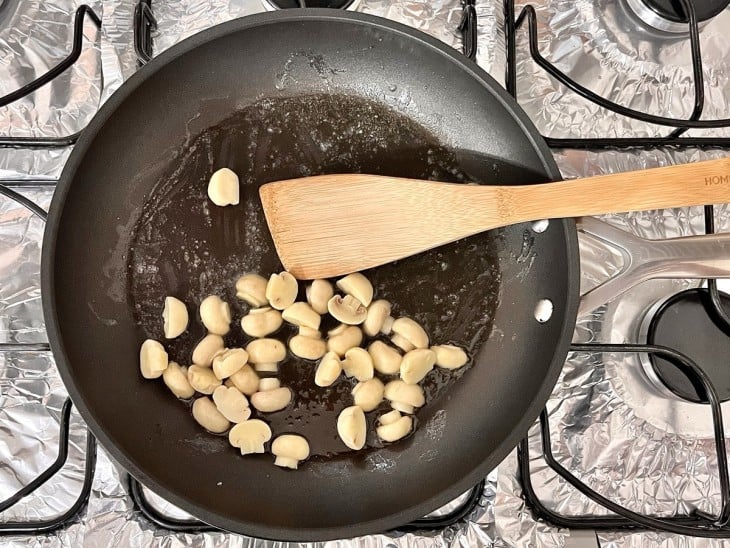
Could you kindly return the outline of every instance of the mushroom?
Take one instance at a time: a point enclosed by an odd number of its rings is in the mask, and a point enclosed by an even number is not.
[[[197,365],[191,365],[188,369],[187,375],[189,384],[197,391],[204,394],[212,394],[215,389],[222,384],[221,380],[217,378],[211,369]]]
[[[342,324],[328,332],[327,350],[336,352],[341,358],[351,348],[360,346],[362,339],[362,332],[359,327]]]
[[[246,364],[240,369],[228,378],[226,382],[231,384],[234,386],[245,395],[249,396],[258,391],[260,379],[255,371],[250,365]]]
[[[411,319],[406,317],[402,317],[395,320],[392,325],[392,330],[393,334],[391,339],[393,343],[405,352],[407,352],[415,348],[428,348],[428,337],[425,331],[418,323]]]
[[[251,412],[248,401],[242,393],[234,387],[219,386],[214,391],[212,397],[216,407],[221,414],[229,421],[235,423],[239,423],[249,419]]]
[[[372,300],[373,294],[373,287],[370,281],[362,274],[358,272],[347,275],[336,282],[338,288],[345,293],[352,296],[365,306],[369,306]]]
[[[216,433],[224,433],[230,426],[230,422],[218,410],[213,402],[207,397],[202,397],[195,400],[192,405],[192,414],[194,418],[202,427],[211,432]]]
[[[315,385],[322,387],[326,387],[332,385],[339,376],[342,370],[341,364],[338,355],[334,352],[330,351],[323,356],[315,372]]]
[[[254,364],[255,370],[259,372],[276,372],[278,369],[278,362],[282,361],[286,356],[286,348],[283,343],[276,339],[268,338],[262,338],[251,341],[246,347],[249,357],[249,362]]]
[[[332,298],[334,291],[331,283],[323,279],[314,279],[306,290],[306,297],[313,310],[319,314],[325,314],[328,312],[327,303]]]
[[[430,348],[435,354],[436,358],[435,362],[437,366],[449,369],[457,369],[463,366],[467,363],[468,359],[466,352],[462,349],[453,345],[437,345]]]
[[[250,419],[237,424],[233,426],[229,433],[229,441],[232,446],[239,448],[242,455],[265,452],[264,444],[270,440],[272,436],[271,430],[265,422],[257,419]]]
[[[282,318],[286,321],[294,325],[308,327],[315,330],[319,328],[321,319],[319,314],[307,303],[303,302],[295,302],[284,310],[282,313]]]
[[[365,349],[359,347],[355,347],[346,351],[345,358],[341,364],[343,370],[348,377],[354,377],[359,381],[366,381],[372,379],[374,375],[374,369],[372,359],[369,354]]]
[[[343,297],[339,295],[334,295],[328,302],[328,311],[333,317],[344,324],[353,325],[357,325],[365,321],[367,314],[367,308],[357,299],[351,295],[347,295]]]
[[[252,337],[258,338],[267,336],[280,328],[283,322],[281,312],[270,307],[263,307],[249,310],[251,311],[241,319],[241,325],[243,332]]]
[[[185,304],[177,298],[168,295],[165,299],[162,316],[163,318],[163,329],[165,338],[170,339],[175,338],[182,334],[186,329],[188,324],[188,313]]]
[[[259,381],[259,391],[263,392],[276,389],[280,387],[280,382],[278,378],[272,377],[266,377]]]
[[[376,428],[376,432],[379,438],[386,442],[393,442],[401,439],[407,435],[412,429],[413,424],[413,420],[411,416],[401,416],[400,411],[394,410],[382,415],[379,419],[380,425]]]
[[[416,384],[422,380],[433,368],[436,360],[436,355],[432,350],[419,348],[409,351],[403,356],[400,369],[400,378],[405,382],[409,384]]]
[[[195,347],[192,354],[192,362],[197,365],[208,367],[212,365],[213,356],[218,352],[224,348],[224,343],[222,337],[218,335],[210,334],[202,339]]]
[[[231,170],[227,168],[221,168],[213,173],[209,181],[208,188],[208,196],[213,203],[219,206],[235,205],[239,204],[240,197],[239,180],[238,176]]]
[[[355,386],[351,392],[354,398],[354,404],[362,408],[364,412],[374,411],[382,401],[384,393],[384,384],[377,378],[372,378],[369,380],[360,382]]]
[[[229,305],[216,295],[212,295],[205,298],[200,305],[200,314],[201,320],[209,333],[220,335],[226,335],[230,329],[231,314]]]
[[[311,360],[316,360],[322,357],[327,350],[327,346],[324,340],[320,338],[314,338],[301,335],[296,335],[289,340],[289,348],[293,354],[301,358]]]
[[[381,299],[373,302],[368,308],[367,315],[362,327],[365,334],[372,337],[381,332],[386,335],[389,334],[394,320],[391,316],[391,305],[389,301]]]
[[[382,374],[387,375],[397,374],[400,370],[402,358],[401,354],[396,349],[381,341],[373,341],[367,349],[373,361],[374,369]]]
[[[282,410],[292,401],[292,391],[287,387],[280,387],[278,388],[270,389],[254,393],[250,398],[251,405],[259,411],[268,413]]]
[[[317,339],[321,339],[321,334],[319,330],[310,328],[305,326],[299,326],[299,335],[306,337]]]
[[[169,362],[168,366],[161,375],[165,384],[175,396],[181,399],[189,399],[194,395],[195,391],[188,382],[187,375],[187,368],[181,366],[175,362]]]
[[[410,414],[414,412],[414,408],[420,407],[425,404],[425,398],[423,390],[418,384],[408,384],[401,380],[395,380],[386,384],[384,390],[384,395],[391,403],[391,407],[401,412]]]
[[[263,277],[254,273],[250,273],[242,276],[237,280],[236,285],[237,298],[243,300],[250,305],[254,307],[262,307],[268,303],[266,295],[267,280]]]
[[[285,271],[278,274],[272,274],[267,284],[265,294],[267,299],[272,307],[279,310],[283,310],[293,304],[296,298],[298,290],[297,280],[289,273]]]
[[[140,348],[140,369],[143,377],[147,379],[159,378],[168,366],[168,355],[161,343],[152,339],[147,339],[142,344]]]
[[[354,450],[359,450],[364,446],[367,432],[367,424],[363,409],[356,405],[344,408],[339,415],[337,421],[337,431],[340,438],[347,447]]]
[[[224,350],[216,354],[213,359],[212,366],[214,374],[217,378],[222,380],[228,378],[242,368],[248,362],[248,354],[244,349],[238,348]]]
[[[285,434],[274,439],[271,447],[271,451],[276,457],[274,464],[281,467],[297,469],[299,462],[304,460],[309,456],[310,450],[308,442],[304,437],[297,435]]]

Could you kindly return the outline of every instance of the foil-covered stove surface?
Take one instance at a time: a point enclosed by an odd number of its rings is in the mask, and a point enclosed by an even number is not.
[[[575,354],[570,357],[548,405],[555,456],[598,491],[632,508],[662,515],[699,508],[715,512],[719,501],[715,458],[707,427],[710,411],[700,406],[681,407],[685,422],[657,407],[668,404],[646,387],[636,359],[618,355]],[[614,101],[663,116],[690,116],[693,100],[688,42],[681,37],[664,37],[640,27],[618,3],[605,0],[536,0],[541,52],[565,72]],[[90,4],[104,19],[100,33],[89,21],[84,26],[84,49],[79,64],[29,98],[0,109],[0,134],[60,136],[80,130],[103,101],[136,69],[131,26],[134,1],[101,0]],[[0,498],[6,498],[48,466],[56,457],[59,419],[66,394],[49,353],[0,353]],[[77,519],[58,531],[37,537],[18,535],[3,538],[6,546],[274,546],[272,542],[223,533],[178,534],[157,528],[134,509],[127,490],[127,476],[100,448],[90,500]],[[465,520],[438,533],[376,535],[327,543],[340,546],[564,546],[577,535],[535,522],[523,503],[514,453],[488,479],[479,505]],[[40,246],[43,224],[22,207],[6,199],[0,201],[0,342],[41,342],[46,340],[40,303]],[[70,51],[73,13],[80,2],[0,0],[0,96],[42,73]],[[626,119],[583,101],[544,74],[527,56],[526,30],[518,35],[518,100],[544,134],[556,137],[664,135],[668,130]],[[681,281],[649,281],[578,321],[575,341],[635,342],[642,314],[657,300],[698,283]],[[154,37],[155,54],[211,24],[264,10],[258,0],[172,0],[153,4],[159,27]],[[60,474],[27,499],[0,516],[2,520],[45,518],[65,512],[74,502],[83,484],[86,431],[75,412],[71,421],[69,457]],[[456,28],[461,17],[460,0],[362,0],[358,10],[405,22],[459,48],[462,42]],[[561,151],[555,155],[565,178],[726,156],[723,152],[685,151],[588,152]],[[725,11],[701,31],[706,80],[706,117],[729,117],[728,28],[730,11]],[[606,216],[609,223],[649,239],[702,233],[701,208]],[[547,469],[540,456],[537,428],[531,432],[533,484],[546,506],[567,514],[602,512]],[[476,5],[479,20],[477,61],[499,81],[504,82],[503,6],[501,0],[479,0]],[[0,179],[57,176],[70,150],[31,151],[0,148]],[[602,246],[584,237],[581,243],[582,288],[587,289],[616,273],[619,260]],[[603,546],[712,546],[720,543],[661,534],[620,532],[598,535]],[[53,191],[49,189],[27,189],[22,192],[47,208]],[[187,516],[150,492],[151,503],[172,517]],[[727,207],[716,210],[718,229],[730,230]],[[728,129],[689,133],[727,135]]]

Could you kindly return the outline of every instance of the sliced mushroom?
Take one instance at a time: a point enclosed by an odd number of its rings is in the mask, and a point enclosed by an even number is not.
[[[337,421],[337,431],[340,438],[347,447],[354,450],[360,450],[364,446],[367,432],[367,424],[363,409],[356,405],[345,408],[339,415]]]
[[[205,298],[200,305],[200,314],[201,320],[209,333],[220,335],[226,335],[230,329],[231,314],[229,305],[216,295],[212,295]]]
[[[395,380],[385,384],[384,395],[391,403],[391,407],[401,412],[410,414],[414,412],[414,408],[422,407],[425,403],[425,398],[423,390],[418,384],[408,384],[401,380]]]
[[[333,317],[344,324],[353,325],[358,325],[365,321],[367,314],[367,308],[357,299],[349,294],[343,297],[339,295],[334,295],[328,302],[328,311]]]
[[[352,393],[354,400],[354,404],[362,408],[364,412],[374,411],[382,401],[384,394],[384,384],[377,378],[372,378],[369,380],[360,382],[353,388]]]
[[[266,297],[272,307],[279,310],[283,310],[293,304],[296,298],[298,290],[297,280],[289,273],[285,271],[278,274],[272,274],[267,284],[266,291]]]
[[[321,318],[319,314],[307,303],[303,302],[296,302],[283,310],[282,315],[283,319],[289,323],[298,326],[304,326],[313,329],[318,329],[320,324]]]
[[[228,378],[227,382],[229,382],[245,395],[250,396],[259,390],[259,385],[260,381],[259,377],[252,367],[248,364],[243,366],[240,370],[235,373]]]
[[[250,419],[233,426],[229,433],[229,441],[232,446],[239,448],[242,455],[261,453],[265,452],[264,444],[270,440],[272,436],[271,430],[265,422],[257,419]]]
[[[251,396],[250,401],[254,408],[261,412],[275,412],[284,409],[292,401],[292,391],[287,387],[280,387],[271,390],[259,391]]]
[[[418,348],[428,348],[429,344],[428,337],[424,329],[418,323],[411,319],[406,317],[402,317],[395,320],[392,325],[392,330],[393,334],[391,339],[393,343],[405,352]]]
[[[359,347],[348,349],[345,354],[345,358],[341,364],[343,370],[348,377],[354,377],[359,381],[366,381],[372,379],[374,375],[374,368],[372,360],[368,352],[364,349]]]
[[[222,381],[216,377],[212,370],[209,368],[197,365],[192,365],[187,369],[188,381],[195,390],[201,393],[209,395],[212,394],[215,389],[222,384]]]
[[[216,433],[223,433],[230,427],[230,423],[218,410],[209,397],[202,397],[195,400],[192,405],[192,414],[194,418],[202,427],[211,432]]]
[[[268,304],[266,294],[267,280],[263,277],[254,273],[250,273],[242,276],[236,281],[236,287],[237,297],[243,300],[250,305],[254,307],[261,307]]]
[[[297,435],[285,434],[274,439],[271,448],[272,453],[276,456],[274,465],[293,469],[297,469],[299,462],[304,460],[309,457],[310,450],[308,442],[304,437]]]
[[[187,368],[181,366],[175,362],[169,362],[168,366],[161,375],[165,384],[175,396],[181,399],[189,399],[194,395],[195,391],[191,386],[187,378]]]
[[[267,377],[261,379],[259,383],[259,391],[263,392],[276,389],[280,387],[280,382],[278,378],[272,377]]]
[[[161,343],[151,339],[147,339],[142,344],[140,348],[140,369],[144,378],[149,379],[159,378],[168,366],[168,355]]]
[[[192,354],[192,362],[197,365],[208,367],[212,366],[213,356],[224,348],[224,343],[222,337],[218,335],[210,334],[202,339],[195,347]]]
[[[315,312],[319,314],[326,314],[328,311],[327,304],[334,294],[334,291],[331,283],[326,280],[320,279],[314,279],[306,290],[306,294],[307,300]]]
[[[316,360],[322,357],[328,349],[325,341],[321,339],[317,339],[300,335],[296,335],[289,340],[289,348],[293,354],[301,358],[309,360]]]
[[[381,299],[373,302],[368,308],[367,315],[362,327],[365,334],[372,337],[381,332],[386,335],[389,334],[394,320],[391,316],[391,305],[389,301]]]
[[[384,375],[391,375],[399,373],[402,359],[402,355],[396,349],[381,341],[375,341],[368,346],[368,351],[372,359],[375,370]]]
[[[326,387],[332,385],[339,376],[342,370],[340,359],[335,352],[330,351],[325,354],[318,365],[315,374],[315,385],[322,387]]]
[[[165,298],[163,312],[163,329],[165,338],[170,339],[175,338],[182,334],[186,329],[188,325],[188,312],[184,303],[175,297],[169,296]]]
[[[248,400],[239,390],[234,387],[219,386],[214,391],[212,397],[218,411],[229,421],[235,423],[239,423],[249,419],[251,414]]]
[[[254,364],[255,371],[264,372],[276,372],[278,369],[278,363],[286,357],[286,348],[283,343],[276,339],[270,338],[263,338],[252,341],[245,347],[249,355],[249,362]]]
[[[361,273],[352,273],[337,281],[336,286],[342,291],[347,294],[352,296],[365,306],[369,306],[372,300],[373,294],[373,287],[370,281]]]
[[[329,351],[335,351],[341,358],[351,348],[360,346],[362,339],[362,332],[359,327],[342,324],[328,333],[327,347]]]
[[[241,369],[248,362],[248,354],[244,349],[238,348],[224,350],[216,354],[213,359],[212,366],[214,374],[217,378],[222,380],[229,377]]]
[[[299,335],[315,339],[321,339],[321,333],[317,329],[313,329],[305,326],[299,326]]]
[[[270,307],[264,307],[249,310],[251,311],[241,319],[241,325],[243,332],[250,336],[258,338],[265,337],[278,330],[281,326],[283,322],[281,312]]]
[[[408,352],[403,356],[400,369],[400,376],[403,381],[409,384],[417,384],[433,369],[437,355],[432,351],[428,349],[415,349]]]
[[[237,205],[240,199],[239,177],[233,171],[228,168],[221,168],[213,173],[209,181],[208,188],[208,195],[211,201],[218,206]]]
[[[448,369],[457,369],[463,366],[467,363],[468,359],[466,352],[462,348],[452,345],[437,345],[430,348],[435,354],[436,358],[435,365]]]
[[[407,435],[412,430],[413,420],[411,416],[401,416],[400,411],[394,410],[381,416],[379,420],[380,424],[375,430],[379,438],[386,442],[393,442],[401,439]]]

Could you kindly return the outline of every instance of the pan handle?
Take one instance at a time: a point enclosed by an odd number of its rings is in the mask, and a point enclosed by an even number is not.
[[[619,272],[606,281],[589,290],[581,296],[578,315],[582,316],[611,301],[639,283],[652,279],[685,279],[730,278],[730,233],[724,233],[683,237],[660,240],[644,239],[592,217],[582,217],[577,221],[579,231],[605,244],[622,255],[623,263]]]

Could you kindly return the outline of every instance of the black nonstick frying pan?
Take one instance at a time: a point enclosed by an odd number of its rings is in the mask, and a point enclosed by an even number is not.
[[[371,435],[368,450],[353,455],[337,440],[334,419],[349,402],[350,382],[343,379],[328,392],[312,385],[314,364],[288,357],[280,374],[299,396],[290,408],[266,417],[275,433],[298,432],[308,437],[314,456],[296,472],[275,467],[271,455],[241,457],[224,437],[206,433],[193,421],[188,405],[175,399],[160,381],[144,381],[138,369],[138,346],[147,337],[162,338],[162,298],[169,293],[184,300],[192,311],[205,295],[217,293],[233,304],[235,319],[227,346],[245,344],[237,322],[246,309],[235,300],[233,282],[246,270],[268,274],[280,268],[257,198],[257,187],[264,182],[311,174],[355,171],[452,181],[531,183],[560,178],[548,149],[522,111],[486,73],[447,46],[415,30],[382,19],[355,13],[309,9],[252,16],[214,27],[166,51],[140,70],[103,106],[73,150],[53,200],[43,246],[42,276],[45,318],[54,355],[72,399],[104,447],[141,482],[204,521],[227,530],[265,538],[305,541],[349,537],[391,529],[424,515],[475,485],[509,453],[539,414],[560,372],[573,331],[578,298],[578,248],[573,221],[552,221],[544,232],[525,224],[481,235],[368,272],[378,296],[393,301],[395,314],[418,318],[435,342],[461,344],[468,349],[473,363],[461,372],[434,371],[426,382],[428,404],[417,414],[418,428],[408,440],[382,448]],[[225,208],[210,207],[205,194],[209,174],[223,165],[236,170],[243,184],[241,205]],[[168,346],[171,357],[184,364],[204,329],[193,313],[190,331]]]

